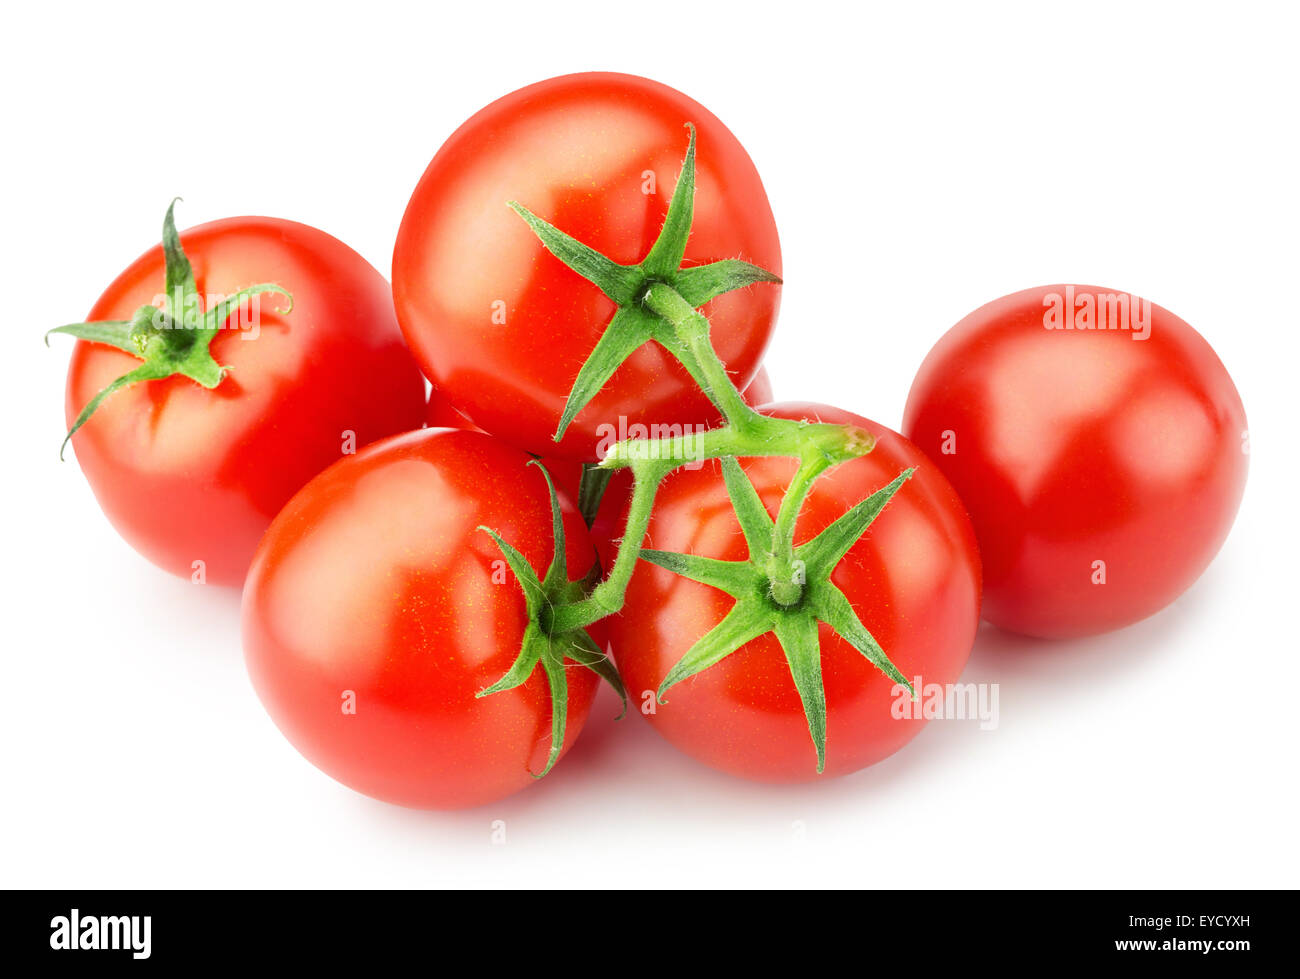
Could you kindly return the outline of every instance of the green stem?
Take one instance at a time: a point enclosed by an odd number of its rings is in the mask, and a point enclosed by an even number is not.
[[[769,568],[773,597],[785,606],[797,603],[803,591],[793,572],[793,537],[795,520],[813,481],[830,466],[865,454],[874,446],[870,434],[850,426],[797,421],[760,415],[745,402],[710,343],[710,322],[671,286],[657,281],[645,289],[642,304],[670,324],[679,346],[670,348],[723,412],[727,424],[713,430],[665,438],[627,440],[612,446],[600,466],[606,470],[632,466],[636,479],[625,531],[612,569],[586,599],[553,609],[548,626],[552,633],[583,627],[620,610],[647,531],[657,487],[667,473],[684,465],[724,457],[797,456],[803,461],[783,501],[774,532],[773,560]]]
[[[545,613],[544,629],[551,635],[585,627],[620,610],[646,535],[658,486],[668,473],[684,465],[725,457],[796,456],[802,461],[784,498],[773,531],[772,554],[768,569],[773,599],[786,606],[798,603],[803,588],[794,572],[794,524],[814,480],[831,466],[868,453],[875,443],[870,434],[855,427],[775,418],[761,415],[746,403],[711,344],[709,320],[670,283],[655,280],[646,285],[638,302],[670,327],[671,334],[658,334],[665,348],[678,359],[723,414],[725,424],[709,431],[664,438],[631,439],[612,446],[599,466],[604,471],[632,466],[636,479],[623,537],[608,575],[583,599],[555,606]],[[582,508],[590,523],[589,499]],[[584,495],[589,480],[584,476]]]
[[[803,458],[783,497],[773,529],[771,558],[768,571],[772,597],[779,604],[786,606],[796,605],[803,595],[803,581],[794,572],[794,541],[795,525],[803,504],[815,480],[830,467],[824,455],[812,455]]]
[[[802,586],[793,571],[793,526],[813,481],[830,466],[867,454],[875,443],[870,434],[855,427],[775,418],[758,414],[744,400],[711,345],[709,320],[668,284],[656,281],[646,288],[641,303],[672,326],[675,343],[668,348],[679,359],[724,414],[725,425],[708,431],[664,438],[626,440],[611,447],[600,466],[607,470],[632,466],[636,481],[624,534],[612,568],[586,599],[552,609],[546,626],[551,634],[584,627],[620,610],[646,534],[658,485],[669,472],[687,464],[724,457],[797,456],[802,462],[783,501],[775,528],[769,574],[773,598],[782,605],[795,605],[802,596]]]
[[[642,461],[671,463],[670,469],[691,463],[728,456],[743,457],[793,456],[824,461],[827,467],[864,455],[871,450],[874,440],[869,433],[856,427],[827,423],[813,423],[754,414],[742,428],[730,423],[719,428],[667,438],[629,439],[611,446],[601,463],[602,468],[611,469],[625,468]]]
[[[646,535],[657,490],[663,479],[676,465],[664,462],[644,461],[634,465],[634,487],[623,536],[615,560],[606,577],[584,600],[554,607],[547,630],[552,634],[583,628],[620,610]]]
[[[824,457],[816,457],[802,462],[791,481],[782,500],[775,524],[773,538],[773,552],[779,559],[788,560],[793,556],[793,541],[796,521],[805,499],[814,481],[829,467]]]
[[[753,420],[760,417],[745,401],[711,345],[709,321],[671,286],[657,281],[647,288],[642,298],[643,305],[667,321],[692,356],[695,369],[692,373],[702,377],[707,385],[706,393],[718,405],[729,425],[742,430],[748,428]]]

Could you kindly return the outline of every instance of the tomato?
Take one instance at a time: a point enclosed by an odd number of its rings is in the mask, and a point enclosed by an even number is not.
[[[979,619],[980,571],[974,535],[958,498],[938,468],[903,436],[852,414],[822,405],[789,403],[764,408],[766,414],[862,426],[877,438],[873,452],[834,468],[815,482],[796,525],[796,544],[809,540],[851,508],[913,466],[917,469],[832,572],[831,581],[847,595],[859,617],[904,676],[942,685],[956,681],[967,659]],[[631,698],[658,731],[681,750],[724,772],[772,782],[817,778],[807,719],[776,635],[764,634],[668,692],[662,705],[653,696],[670,669],[699,638],[721,621],[735,602],[725,593],[641,560],[634,572],[623,613],[610,619],[610,646]],[[819,630],[826,703],[826,774],[847,774],[890,755],[917,734],[925,719],[918,711],[897,718],[894,683],[825,624]],[[661,487],[647,534],[648,546],[729,561],[747,560],[748,550],[716,462],[697,470],[681,469],[668,476]],[[787,457],[740,460],[771,516],[798,464]]]
[[[528,619],[523,592],[483,525],[500,533],[541,575],[554,553],[549,498],[543,475],[525,453],[480,432],[434,429],[393,437],[333,465],[306,486],[275,520],[257,552],[243,597],[243,634],[247,665],[259,697],[282,732],[309,761],[352,789],[395,804],[425,808],[462,808],[496,800],[530,784],[546,762],[551,742],[551,697],[540,667],[521,686],[482,697],[474,696],[504,676],[518,654]],[[583,725],[598,683],[594,671],[570,667],[564,748],[571,746]],[[582,578],[596,558],[573,504],[561,498],[569,578]],[[604,649],[605,633],[596,625],[590,635]]]
[[[452,404],[481,428],[541,456],[595,461],[601,436],[621,424],[705,424],[717,413],[680,364],[655,342],[645,343],[615,372],[601,392],[578,414],[560,445],[552,440],[569,390],[616,309],[610,298],[552,256],[507,202],[516,200],[557,227],[619,263],[638,263],[656,240],[688,144],[688,121],[698,132],[694,221],[685,256],[686,266],[739,257],[780,275],[780,252],[775,223],[758,174],[742,146],[713,114],[681,93],[647,79],[613,73],[587,73],[554,78],[514,92],[473,115],[439,150],[413,193],[399,231],[393,258],[394,295],[401,327],[424,371]],[[716,350],[742,389],[756,372],[777,312],[779,287],[766,285],[719,295],[704,306]]]
[[[1200,575],[1223,543],[1242,497],[1247,469],[1246,418],[1237,390],[1213,350],[1193,328],[1167,310],[1125,294],[1089,286],[1055,285],[1018,292],[981,307],[953,327],[925,358],[908,398],[903,430],[945,471],[969,509],[982,550],[985,573],[985,617],[1008,630],[1043,637],[1082,636],[1129,625],[1167,606]]]
[[[211,391],[181,375],[141,382],[110,395],[71,439],[76,455],[102,509],[122,536],[150,561],[175,574],[224,585],[240,585],[261,535],[284,503],[314,475],[355,447],[420,425],[424,407],[422,378],[399,333],[387,282],[360,255],[326,233],[298,223],[262,217],[238,217],[202,225],[181,235],[201,296],[228,295],[254,283],[273,282],[292,293],[293,311],[281,313],[279,296],[261,296],[254,319],[244,309],[244,329],[223,329],[211,343],[211,354],[231,372]],[[142,363],[133,355],[105,344],[78,340],[71,360],[65,392],[69,427],[100,389]],[[89,313],[90,321],[129,320],[137,308],[166,293],[162,246],[143,254],[110,285]]]

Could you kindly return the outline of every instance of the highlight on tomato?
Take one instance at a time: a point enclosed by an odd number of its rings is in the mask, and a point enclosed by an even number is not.
[[[1244,407],[1231,379],[1210,345],[1188,324],[1164,308],[1127,293],[1087,285],[1059,284],[1020,291],[982,306],[959,322],[933,347],[917,374],[907,401],[904,430],[948,476],[967,506],[979,540],[985,575],[984,617],[1007,630],[1048,638],[1090,635],[1126,626],[1161,610],[1185,591],[1208,566],[1229,532],[1244,491],[1249,445]]]
[[[441,395],[478,427],[540,456],[592,462],[608,425],[699,425],[716,419],[718,412],[674,354],[653,339],[674,342],[639,299],[651,281],[674,281],[710,317],[712,343],[739,388],[747,386],[757,370],[778,310],[781,257],[775,224],[759,175],[741,144],[711,112],[683,94],[656,82],[630,75],[595,72],[553,78],[511,93],[473,115],[439,149],[409,200],[393,253],[393,287],[399,321],[414,354]],[[691,133],[700,147],[690,239],[661,227]],[[551,224],[565,230],[570,248],[557,257],[534,232]],[[734,276],[720,295],[709,288],[722,270]],[[574,260],[605,283],[597,289],[571,266]],[[763,289],[740,288],[741,283],[762,281]]]
[[[425,409],[423,380],[398,330],[388,284],[358,253],[322,231],[296,222],[264,217],[235,217],[176,233],[172,205],[166,212],[162,244],[145,253],[112,282],[83,322],[50,331],[78,337],[69,367],[66,391],[67,425],[76,457],[103,511],[124,539],[158,567],[196,582],[241,585],[258,541],[282,505],[308,480],[343,455],[384,436],[419,427]]]
[[[292,499],[272,524],[258,550],[243,594],[242,627],[246,661],[256,691],[280,731],[311,763],[347,786],[381,800],[409,807],[447,809],[481,805],[514,793],[550,770],[579,736],[601,676],[622,693],[616,672],[603,652],[607,641],[602,623],[564,633],[547,628],[547,608],[579,594],[596,564],[596,554],[572,502],[555,492],[543,467],[524,452],[478,431],[426,429],[382,441],[327,468]]]
[[[825,405],[786,403],[763,408],[763,415],[857,426],[876,439],[872,452],[832,468],[813,483],[794,526],[799,593],[778,603],[766,574],[773,523],[799,460],[781,457],[729,459],[669,474],[660,487],[648,534],[653,550],[644,551],[628,588],[623,612],[609,620],[611,650],[631,698],[659,733],[689,755],[723,772],[766,781],[797,781],[852,772],[891,755],[917,734],[925,721],[920,711],[901,709],[913,696],[907,685],[956,682],[972,648],[979,617],[980,565],[974,535],[957,494],[942,474],[908,439],[866,419]]]

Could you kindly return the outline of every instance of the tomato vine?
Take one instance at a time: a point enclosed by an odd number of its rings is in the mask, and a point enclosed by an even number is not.
[[[599,583],[551,582],[548,602],[529,602],[530,626],[539,637],[571,637],[622,608],[636,563],[640,558],[723,591],[737,599],[731,611],[688,650],[663,680],[656,694],[660,704],[670,687],[709,668],[761,635],[775,632],[803,705],[820,772],[825,766],[826,710],[817,624],[822,621],[896,683],[912,688],[829,577],[837,564],[912,474],[910,469],[853,507],[809,542],[795,546],[795,525],[813,482],[836,466],[869,453],[875,443],[868,431],[852,426],[769,417],[748,406],[711,344],[709,319],[699,309],[724,292],[781,281],[768,271],[737,258],[682,268],[694,207],[696,132],[689,123],[689,147],[659,235],[641,263],[621,265],[552,225],[517,202],[509,203],[552,255],[600,289],[618,307],[572,385],[553,440],[559,443],[570,423],[632,353],[647,342],[657,342],[678,360],[722,414],[723,425],[698,433],[618,441],[584,476],[579,508],[590,519],[612,470],[631,468],[634,482],[623,538],[610,568]],[[658,489],[666,475],[686,464],[719,459],[730,499],[750,550],[747,561],[725,562],[695,555],[642,549]],[[756,456],[785,456],[800,460],[774,519],[769,515],[737,460]],[[530,651],[527,639],[514,668],[484,696],[525,677],[539,661],[551,676],[554,664]],[[511,559],[509,544],[492,533],[527,595],[537,593],[536,575]],[[563,736],[565,705],[561,691],[552,703],[554,737]],[[552,759],[562,746],[552,743]]]

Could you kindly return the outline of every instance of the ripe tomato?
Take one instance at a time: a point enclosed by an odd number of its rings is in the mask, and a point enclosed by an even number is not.
[[[424,407],[422,379],[398,331],[387,282],[360,255],[329,235],[300,223],[261,217],[239,217],[201,225],[181,235],[201,296],[228,295],[254,283],[274,282],[293,294],[293,311],[281,316],[279,296],[261,296],[256,319],[242,329],[225,329],[211,342],[211,354],[231,372],[211,391],[180,375],[136,384],[109,396],[72,439],[77,458],[104,512],[122,536],[149,560],[172,573],[225,585],[240,585],[261,535],[290,495],[342,454],[384,436],[419,427]],[[125,320],[166,292],[162,246],[143,254],[110,285],[89,313],[88,321]],[[97,392],[142,362],[113,346],[79,340],[71,358],[66,391],[68,427]]]
[[[549,498],[543,475],[523,452],[479,432],[438,429],[415,432],[386,440],[331,466],[296,495],[275,520],[257,552],[243,596],[243,635],[247,664],[257,693],[278,727],[307,759],[340,782],[377,799],[419,808],[460,808],[491,802],[526,786],[543,770],[551,744],[551,698],[543,671],[537,667],[524,685],[482,697],[474,696],[503,677],[516,658],[528,619],[523,592],[483,525],[498,531],[542,575],[554,553]],[[594,671],[570,667],[564,747],[572,746],[585,721],[598,681]],[[561,498],[569,578],[581,578],[596,557],[573,505]],[[606,637],[597,625],[590,634],[603,650]]]
[[[679,363],[653,341],[639,348],[577,417],[559,445],[552,438],[570,387],[616,309],[612,300],[549,253],[507,202],[517,200],[547,221],[619,263],[639,263],[657,237],[687,147],[689,121],[698,129],[694,223],[685,255],[687,265],[739,257],[780,275],[780,253],[775,224],[758,174],[742,146],[713,114],[681,93],[647,79],[607,72],[557,77],[514,92],[473,115],[439,150],[414,191],[400,228],[393,259],[394,295],[402,328],[425,372],[455,407],[484,429],[541,456],[595,461],[603,424],[703,424],[717,413]],[[754,376],[775,319],[779,294],[775,284],[725,293],[705,305],[715,347],[741,388]]]
[[[940,685],[956,681],[967,659],[979,619],[980,571],[974,535],[955,492],[935,465],[904,437],[850,413],[821,405],[784,403],[763,410],[775,416],[859,425],[879,440],[870,454],[832,469],[815,482],[796,525],[796,545],[808,540],[910,466],[917,469],[837,566],[830,579],[848,597],[860,619],[905,676]],[[772,632],[762,636],[666,693],[665,704],[655,705],[654,694],[672,666],[730,611],[733,601],[727,594],[642,561],[633,575],[622,614],[609,619],[611,648],[633,704],[638,704],[656,729],[681,750],[722,771],[760,780],[793,781],[817,778],[807,719],[780,645]],[[824,624],[819,629],[827,715],[826,774],[850,773],[890,755],[919,732],[923,716],[894,717],[894,682]],[[650,547],[731,561],[746,560],[748,551],[716,462],[700,470],[677,470],[662,483],[647,536]],[[770,514],[774,516],[798,462],[785,457],[740,460]]]
[[[980,543],[985,571],[985,617],[1001,627],[1035,636],[1062,637],[1099,633],[1138,621],[1164,607],[1190,586],[1212,559],[1229,531],[1243,491],[1247,468],[1245,411],[1232,381],[1208,343],[1186,323],[1160,306],[1097,287],[1056,285],[1017,292],[977,309],[948,332],[927,356],[909,394],[903,430],[942,468],[967,504]]]

